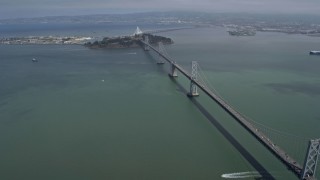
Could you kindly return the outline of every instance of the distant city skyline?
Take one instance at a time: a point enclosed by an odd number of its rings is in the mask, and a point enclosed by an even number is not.
[[[113,0],[36,0],[0,0],[0,18],[4,19],[30,17],[54,16],[65,15],[76,15],[99,14],[115,14],[139,12],[160,11],[193,11],[216,12],[237,12],[260,13],[294,14],[316,14],[320,15],[320,0],[308,0],[304,1],[298,0],[223,0],[200,0],[196,1],[190,0]]]

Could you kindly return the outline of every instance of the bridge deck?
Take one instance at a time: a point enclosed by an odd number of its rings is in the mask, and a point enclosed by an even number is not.
[[[234,109],[227,103],[221,98],[199,82],[197,81],[192,80],[190,74],[170,58],[163,54],[151,45],[142,41],[140,41],[144,44],[148,46],[154,51],[162,57],[169,63],[174,65],[177,70],[178,70],[185,76],[192,81],[205,93],[218,104],[229,114],[235,119],[246,129],[257,139],[265,146],[279,159],[298,176],[300,177],[301,172],[302,170],[302,166],[291,157],[282,149],[274,143],[263,133],[256,128],[238,112]]]

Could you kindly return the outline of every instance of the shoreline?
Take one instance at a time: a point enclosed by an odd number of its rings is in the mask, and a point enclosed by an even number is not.
[[[19,37],[1,38],[0,40],[0,44],[11,45],[82,45],[87,42],[93,39],[92,37],[72,36],[29,36],[27,37]]]

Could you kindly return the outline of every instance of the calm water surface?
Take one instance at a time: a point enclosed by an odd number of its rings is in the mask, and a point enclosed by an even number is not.
[[[174,80],[167,77],[168,65],[160,66],[155,64],[158,57],[151,52],[147,53],[140,49],[98,50],[91,50],[81,46],[0,45],[0,175],[1,179],[222,179],[223,174],[239,172],[258,172],[266,178],[287,179],[297,179],[294,175],[226,113],[202,93],[194,102],[185,97],[185,92],[189,85],[187,79],[181,76]],[[319,110],[320,90],[320,58],[316,56],[309,56],[307,51],[320,49],[319,39],[305,36],[274,33],[259,33],[254,37],[231,37],[221,28],[209,28],[168,32],[161,35],[172,37],[176,43],[167,47],[167,52],[188,70],[192,61],[197,60],[208,80],[222,96],[240,111],[254,120],[275,129],[308,138],[320,138],[320,114]],[[132,26],[102,27],[96,30],[97,34],[115,35],[110,29],[117,29],[121,32],[131,34],[136,28]],[[290,153],[292,139],[287,142],[282,140],[278,142]],[[68,35],[78,31],[69,29],[62,32]],[[38,59],[39,63],[31,63],[34,57]],[[252,173],[248,179],[253,179],[256,174]],[[43,34],[51,34],[43,29]]]

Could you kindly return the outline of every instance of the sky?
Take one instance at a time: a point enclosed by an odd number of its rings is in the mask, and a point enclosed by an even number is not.
[[[0,19],[5,19],[25,17],[59,16],[60,15],[74,15],[97,14],[109,14],[126,13],[139,12],[162,11],[172,11],[176,10],[181,11],[227,12],[237,12],[285,14],[320,14],[320,0],[0,0]]]

